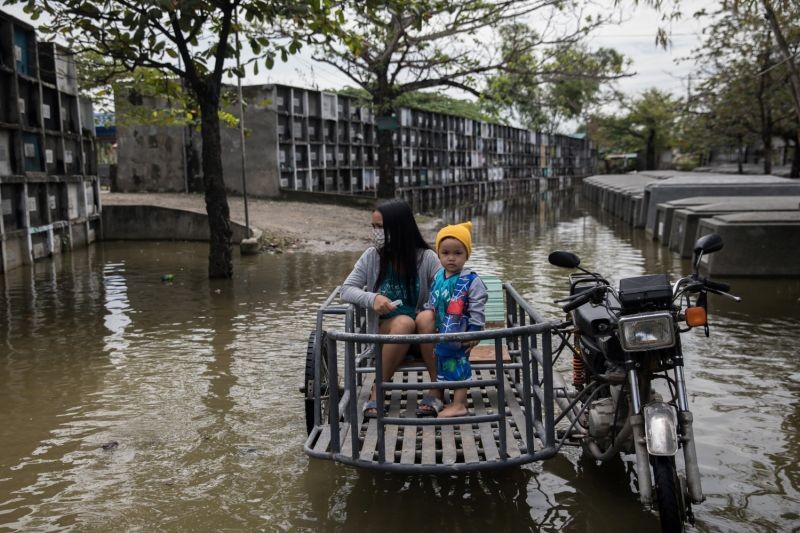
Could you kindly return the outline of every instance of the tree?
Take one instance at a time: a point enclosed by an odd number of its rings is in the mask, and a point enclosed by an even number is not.
[[[760,137],[760,114],[757,108],[752,105],[752,78],[736,76],[734,79],[714,85],[712,78],[705,80],[693,95],[691,106],[686,108],[679,120],[678,133],[676,143],[682,154],[695,154],[701,162],[705,153],[723,147],[735,147],[737,155],[738,173],[744,173],[743,165],[745,158],[745,148]]]
[[[44,0],[36,2],[24,0],[6,0],[6,4],[26,3],[25,9],[35,21],[44,13],[50,21],[41,28],[45,33],[62,35],[75,53],[92,52],[103,57],[116,73],[129,72],[144,67],[170,73],[180,79],[199,109],[201,127],[203,180],[210,233],[209,276],[213,278],[230,278],[233,274],[229,210],[222,170],[219,111],[223,73],[232,73],[231,60],[242,48],[232,43],[234,32],[241,34],[252,52],[249,62],[257,66],[260,62],[270,68],[279,53],[284,60],[301,46],[299,29],[325,36],[334,27],[329,15],[328,2],[265,0],[151,0],[140,2],[129,0]],[[287,40],[275,41],[269,30],[282,20],[289,20],[295,29]]]
[[[797,58],[800,51],[800,5],[794,0],[735,0],[729,3],[733,12],[740,10],[756,16],[762,10],[776,44],[777,51],[781,59],[773,65],[768,63],[762,71],[762,82],[769,85],[770,70],[784,63],[787,71],[785,77],[789,83],[796,119],[795,128],[795,155],[791,173],[791,177],[800,177],[800,116],[800,69]],[[769,147],[765,142],[765,150]]]
[[[372,103],[380,118],[378,134],[379,197],[394,197],[394,148],[391,116],[397,107],[399,98],[406,93],[439,87],[450,87],[481,96],[480,78],[503,68],[515,54],[529,52],[528,49],[501,49],[493,44],[500,41],[494,36],[494,29],[535,14],[545,29],[536,41],[526,43],[527,46],[548,46],[575,39],[591,28],[603,23],[603,19],[583,19],[578,1],[548,0],[351,0],[346,10],[347,23],[334,39],[319,46],[315,59],[333,65],[370,94]],[[555,20],[565,16],[568,7],[575,16],[569,30]]]
[[[645,152],[643,170],[657,169],[659,165],[659,155],[666,149],[670,147],[680,102],[669,94],[653,88],[647,90],[639,97],[629,102],[623,101],[621,105],[626,113],[595,114],[590,117],[588,127],[589,133],[601,152],[631,151]]]
[[[757,74],[760,84],[757,102],[761,112],[762,141],[767,151],[771,150],[772,133],[779,133],[786,138],[794,138],[795,156],[792,166],[791,177],[800,177],[800,98],[800,6],[797,0],[721,0],[719,9],[712,15],[713,27],[729,25],[728,39],[721,41],[706,38],[706,45],[714,49],[716,57],[724,57],[732,52],[752,50],[753,38],[752,28],[758,28],[762,36],[754,41],[761,43],[757,64],[761,65]],[[787,88],[789,109],[794,113],[794,134],[788,135],[784,126],[774,123],[776,117],[770,108],[776,100],[771,94],[776,87]],[[640,0],[663,13],[664,20],[673,20],[681,17],[681,0]],[[661,27],[659,43],[666,44],[668,40],[668,33]],[[771,161],[765,161],[765,172],[771,171]],[[745,39],[736,39],[735,34],[746,35]],[[701,11],[694,16],[706,16],[705,12]]]
[[[764,173],[772,173],[772,141],[778,135],[794,141],[800,124],[794,114],[787,62],[779,59],[779,46],[773,37],[773,28],[760,11],[749,9],[738,10],[724,4],[714,12],[697,14],[709,19],[702,46],[695,50],[692,58],[699,67],[694,77],[701,80],[691,96],[686,111],[690,116],[704,116],[703,120],[688,121],[696,127],[706,128],[703,145],[707,147],[724,146],[726,142],[736,147],[739,161],[739,171],[742,172],[743,146],[759,139],[765,150]]]
[[[395,103],[400,107],[406,107],[435,113],[450,114],[478,121],[493,121],[495,117],[484,112],[479,101],[454,98],[441,93],[420,91],[407,93],[399,97]],[[362,88],[349,86],[338,90],[329,90],[329,92],[336,92],[341,95],[357,98],[365,105],[369,105],[371,101],[371,95]]]
[[[564,120],[579,119],[585,120],[585,112],[607,99],[602,93],[604,86],[620,78],[631,75],[624,72],[627,63],[624,57],[615,50],[606,48],[591,50],[585,43],[578,41],[545,48],[524,44],[534,42],[538,37],[534,31],[520,23],[501,28],[500,34],[503,40],[503,46],[509,50],[510,61],[503,70],[489,79],[485,107],[496,117],[509,114],[529,130],[555,132]],[[511,55],[511,50],[528,49],[528,53]]]
[[[767,20],[773,33],[781,55],[789,70],[789,80],[791,84],[795,110],[798,121],[800,125],[800,69],[797,58],[798,48],[800,44],[800,26],[798,22],[800,18],[800,5],[796,1],[782,0],[775,2],[771,0],[761,0],[760,4],[763,8]],[[791,43],[787,36],[791,36]],[[780,9],[775,10],[776,6]]]

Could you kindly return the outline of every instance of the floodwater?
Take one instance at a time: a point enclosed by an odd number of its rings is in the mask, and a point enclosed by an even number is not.
[[[543,463],[500,472],[452,476],[401,476],[366,472],[307,458],[302,451],[305,433],[301,386],[308,336],[317,306],[345,276],[359,254],[346,253],[265,255],[235,259],[236,278],[229,283],[206,280],[206,244],[108,242],[0,277],[0,530],[196,530],[475,531],[644,531],[658,529],[657,516],[638,504],[630,460],[597,467],[572,448]],[[688,382],[706,503],[694,507],[698,531],[789,531],[800,526],[800,375],[796,356],[800,338],[800,280],[735,280],[728,280],[745,301],[739,305],[712,296],[710,339],[695,331],[684,336]],[[643,235],[583,205],[571,195],[548,193],[535,199],[493,202],[476,208],[436,213],[449,221],[470,217],[474,222],[475,249],[471,264],[480,272],[508,279],[550,318],[559,316],[552,300],[566,294],[566,271],[547,265],[546,256],[553,249],[570,249],[581,255],[583,264],[616,280],[625,276],[664,271],[676,277],[691,267]],[[161,282],[163,274],[174,274],[173,283]]]

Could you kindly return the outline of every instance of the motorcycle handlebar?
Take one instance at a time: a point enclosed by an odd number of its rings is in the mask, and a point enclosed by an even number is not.
[[[720,282],[715,282],[708,279],[704,279],[703,282],[706,287],[723,292],[729,292],[731,288],[729,284],[724,283]]]
[[[589,290],[585,291],[579,294],[573,299],[562,307],[563,311],[567,313],[583,305],[593,299],[598,293],[598,291],[603,292],[605,291],[605,286],[599,286]]]

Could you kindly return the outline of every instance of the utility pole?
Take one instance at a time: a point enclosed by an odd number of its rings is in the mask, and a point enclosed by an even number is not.
[[[187,150],[187,141],[186,136],[187,124],[181,124],[181,147],[182,165],[184,177],[184,191],[187,195],[189,192],[189,170],[187,167],[187,158],[186,154]],[[181,91],[186,91],[186,86],[185,81],[181,78]],[[180,54],[178,56],[178,66],[179,70],[182,70],[182,62]]]
[[[246,161],[243,102],[240,66],[240,50],[238,20],[238,8],[235,8],[234,16],[236,28],[235,36],[236,48],[237,81],[239,114],[239,125],[241,149],[241,162],[242,184],[242,189],[244,205],[246,232],[247,238],[251,238],[252,234],[250,229],[246,182],[246,172],[245,165]]]
[[[688,74],[687,79],[687,110],[690,109],[691,105],[691,83],[692,79],[691,74]]]

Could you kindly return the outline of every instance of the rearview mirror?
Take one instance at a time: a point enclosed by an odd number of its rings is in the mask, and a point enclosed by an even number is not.
[[[697,240],[694,245],[694,252],[696,256],[698,253],[709,254],[718,251],[723,248],[723,242],[721,237],[717,234],[710,234],[702,237]]]
[[[571,252],[565,251],[555,251],[548,255],[548,259],[549,263],[555,266],[567,268],[577,268],[580,264],[580,260],[578,256]]]

